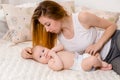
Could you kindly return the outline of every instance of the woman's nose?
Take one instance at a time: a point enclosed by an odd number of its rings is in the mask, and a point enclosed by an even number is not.
[[[49,32],[49,29],[46,29],[47,32]]]
[[[46,28],[46,31],[49,32],[51,30],[48,28]]]

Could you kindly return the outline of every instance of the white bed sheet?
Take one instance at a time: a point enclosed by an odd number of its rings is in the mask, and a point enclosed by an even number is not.
[[[3,40],[0,44],[0,80],[120,80],[120,76],[118,75],[113,71],[112,70],[108,71],[103,71],[99,70],[90,72],[76,71],[68,70],[58,71],[60,72],[53,71],[46,66],[48,65],[44,65],[36,62],[32,60],[24,59],[21,57],[20,53],[22,49],[26,47],[31,46],[31,42],[30,41],[17,44],[16,45],[10,42],[4,41]]]

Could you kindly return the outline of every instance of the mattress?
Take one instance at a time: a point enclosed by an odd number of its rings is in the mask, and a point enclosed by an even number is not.
[[[120,80],[120,76],[116,74],[113,70],[107,71],[98,70],[89,72],[79,71],[66,70],[60,71],[54,71],[50,69],[47,65],[39,63],[33,60],[27,59],[23,59],[21,56],[21,50],[26,47],[30,47],[31,45],[31,41],[24,42],[17,44],[12,43],[7,41],[0,41],[0,80]]]

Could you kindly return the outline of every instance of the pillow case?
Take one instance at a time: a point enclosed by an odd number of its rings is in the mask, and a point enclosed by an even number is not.
[[[2,38],[8,30],[8,28],[7,23],[0,20],[0,39],[2,39]]]
[[[6,32],[7,32],[8,28],[5,18],[4,12],[3,9],[0,9],[0,40]],[[0,4],[0,6],[1,6],[1,5]]]
[[[86,11],[96,15],[97,16],[108,20],[114,23],[116,23],[118,19],[119,13],[115,12],[105,11],[96,9],[92,9],[87,7],[81,7],[77,6],[79,7],[75,7],[75,12],[84,11]]]
[[[66,10],[69,15],[71,15],[74,11],[74,1],[63,1],[65,2],[60,1],[62,2],[56,1],[58,3],[62,6],[64,6],[62,7]],[[54,1],[55,1],[56,0],[54,0]]]
[[[13,42],[16,43],[25,41],[30,40],[31,40],[30,24],[32,15],[35,8],[35,7],[24,8],[20,7],[22,8],[16,7],[13,5],[7,4],[3,4],[5,5],[2,5],[5,15],[9,30],[7,32],[4,36],[3,38],[4,40],[8,40]]]

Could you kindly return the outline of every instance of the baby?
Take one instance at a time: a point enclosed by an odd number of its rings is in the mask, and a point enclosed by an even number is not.
[[[62,46],[51,49],[51,50],[42,46],[36,46],[32,48],[32,53],[24,53],[24,50],[22,53],[22,57],[26,59],[33,59],[39,62],[44,64],[48,64],[49,67],[53,70],[57,71],[65,69],[80,70],[89,71],[93,69],[93,68],[98,69],[98,68],[102,70],[110,70],[112,69],[112,65],[105,62],[101,60],[100,56],[99,55],[98,53],[96,56],[92,56],[89,54],[85,53],[82,55],[80,55],[76,52],[65,51],[63,50],[64,48]],[[55,49],[56,51],[53,50]]]

